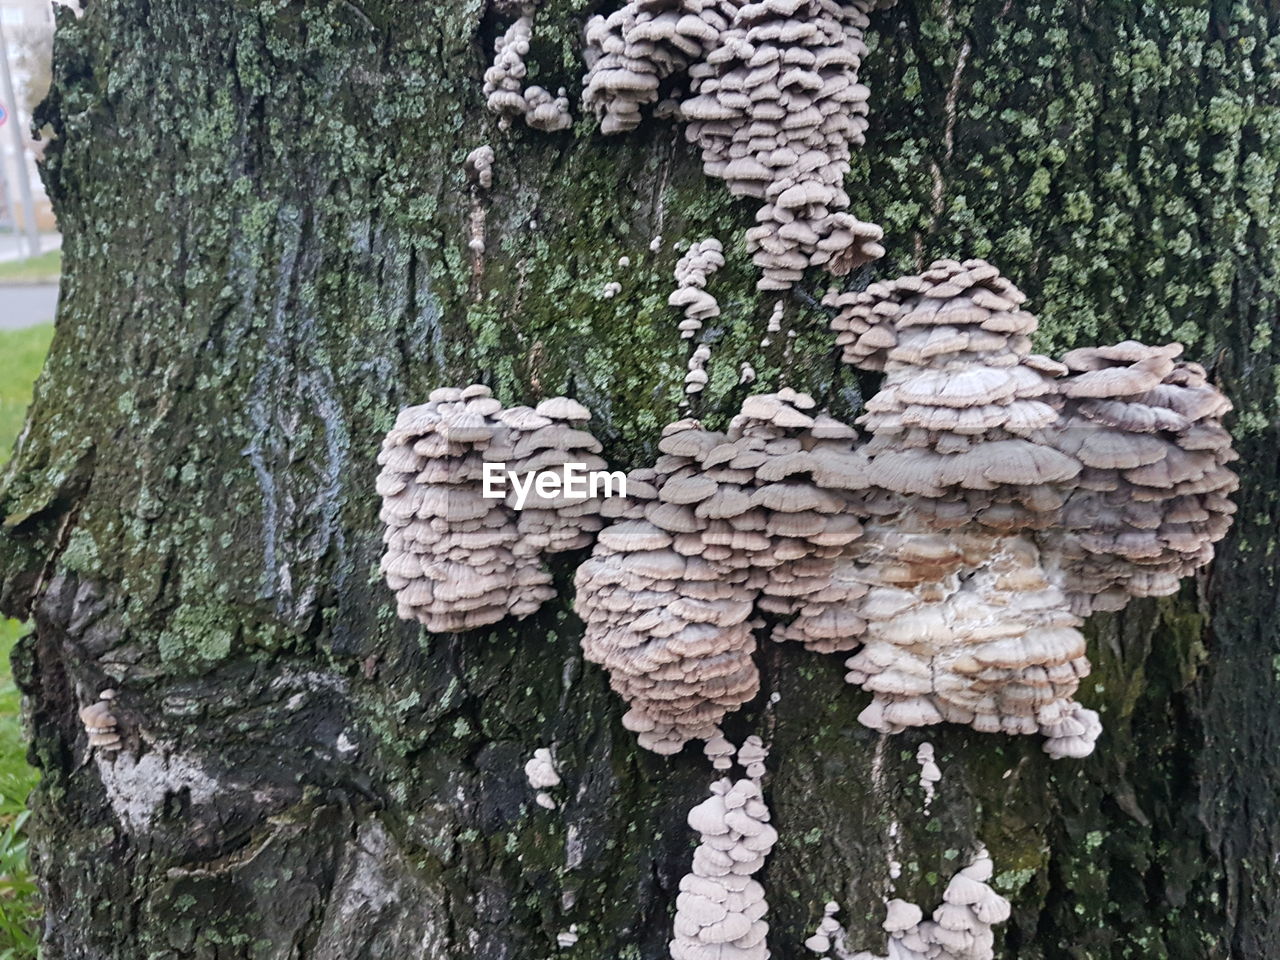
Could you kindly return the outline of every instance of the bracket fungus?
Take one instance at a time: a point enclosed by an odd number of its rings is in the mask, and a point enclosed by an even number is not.
[[[485,464],[506,464],[511,473],[531,475],[573,463],[591,471],[604,468],[599,442],[583,428],[591,413],[584,406],[564,396],[545,400],[536,407],[504,408],[484,385],[432,390],[428,403],[403,409],[383,443],[377,489],[383,499],[381,517],[386,526],[381,570],[396,595],[401,618],[418,620],[433,632],[457,632],[532,613],[554,594],[550,573],[543,568],[543,556],[586,547],[601,525],[598,496],[544,495],[531,489],[517,511],[513,492],[504,499],[484,496]]]
[[[525,58],[528,54],[534,24],[533,5],[522,7],[520,15],[495,42],[495,55],[491,66],[485,71],[483,89],[489,110],[498,115],[500,129],[509,129],[512,118],[522,118],[530,128],[548,132],[567,129],[573,124],[566,91],[561,87],[554,95],[540,85],[524,86],[527,70]]]
[[[881,228],[849,215],[850,199],[843,187],[852,147],[863,144],[869,92],[858,80],[869,11],[895,0],[855,0],[846,4],[825,0],[713,0],[678,0],[668,3],[633,0],[607,17],[595,16],[587,24],[584,103],[597,113],[604,134],[627,132],[639,123],[643,106],[658,103],[663,84],[686,83],[689,89],[677,105],[689,140],[700,147],[705,174],[724,180],[733,194],[761,199],[756,226],[747,232],[748,249],[761,272],[760,289],[788,290],[807,267],[823,265],[836,276],[883,255]]]
[[[701,837],[693,855],[691,871],[680,880],[670,952],[671,960],[768,960],[765,890],[752,876],[761,870],[778,836],[770,821],[770,813],[759,784],[766,752],[758,738],[749,738],[742,748],[750,751],[752,769],[741,779],[722,778],[711,786],[711,796],[690,811],[687,822]]]
[[[1230,526],[1235,507],[1229,498],[1239,482],[1226,465],[1238,458],[1221,420],[1231,403],[1207,381],[1206,371],[1198,364],[1179,361],[1182,346],[1150,347],[1129,340],[1116,346],[1073,350],[1062,358],[1070,373],[1061,381],[1065,404],[1062,419],[1049,434],[1050,444],[1082,461],[1080,483],[1070,492],[1055,531],[1044,538],[1054,546],[1065,588],[1077,613],[1120,609],[1131,596],[1160,596],[1176,592],[1180,580],[1208,562]]]
[[[687,740],[713,737],[723,716],[756,695],[759,677],[752,659],[757,609],[794,617],[775,635],[819,650],[848,649],[847,632],[862,625],[847,609],[866,589],[846,575],[845,548],[859,536],[858,505],[866,465],[849,446],[852,429],[824,415],[809,416],[815,402],[807,395],[786,391],[749,397],[725,434],[706,430],[695,419],[680,420],[664,429],[654,469],[632,472],[628,499],[608,502],[608,513],[619,520],[601,533],[592,556],[577,571],[576,609],[587,625],[582,642],[586,658],[609,669],[613,686],[632,706],[623,721],[645,747],[660,753],[678,752]]]
[[[855,954],[841,953],[852,960],[994,960],[994,926],[1007,921],[1011,913],[1010,903],[987,884],[993,874],[993,862],[984,849],[969,864],[952,877],[945,890],[942,903],[927,921],[918,906],[897,898],[886,901],[886,917],[882,925],[889,936],[887,958],[865,951]],[[839,927],[830,937],[843,944],[844,929]]]
[[[986,261],[938,261],[922,274],[871,285],[864,293],[830,295],[825,302],[839,311],[831,323],[846,361],[886,374],[860,422],[873,436],[865,448],[873,489],[861,559],[871,587],[862,611],[868,623],[863,649],[848,661],[850,680],[876,693],[862,722],[888,732],[942,721],[968,723],[979,730],[1045,734],[1051,756],[1086,756],[1102,729],[1096,715],[1070,699],[1089,668],[1079,618],[1097,608],[1116,609],[1127,596],[1173,592],[1179,578],[1207,562],[1229,523],[1235,478],[1224,466],[1233,456],[1219,418],[1230,406],[1197,366],[1173,362],[1181,347],[1149,348],[1135,343],[1071,352],[1062,364],[1030,352],[1036,318],[1021,308],[1025,296]],[[1178,406],[1197,417],[1177,424],[1168,415]]]
[[[678,288],[668,297],[668,305],[684,309],[685,317],[679,325],[681,339],[691,339],[702,327],[704,321],[719,316],[721,312],[716,298],[705,290],[710,276],[725,264],[721,243],[713,237],[693,244],[679,260],[674,273]]]
[[[1035,318],[1018,307],[1023,297],[987,263],[946,261],[920,275],[869,287],[866,328],[845,352],[856,352],[861,365],[884,370],[885,380],[859,421],[872,435],[865,449],[875,496],[868,499],[869,520],[860,559],[870,589],[862,610],[868,624],[862,649],[847,661],[847,680],[875,693],[859,720],[886,733],[941,722],[966,723],[981,731],[1049,735],[1046,750],[1055,756],[1088,754],[1100,729],[1096,716],[1070,699],[1088,669],[1084,639],[1059,587],[1048,581],[1030,530],[1050,526],[1062,504],[1062,488],[1080,473],[1079,461],[1037,441],[1036,433],[1057,421],[1050,365],[1029,353]]]
[[[1052,757],[1085,757],[1102,731],[1098,716],[1072,699],[1089,666],[1080,625],[1092,610],[1118,608],[1127,598],[1172,593],[1180,579],[1206,563],[1230,522],[1236,478],[1225,466],[1235,457],[1220,417],[1231,407],[1200,366],[1176,360],[1181,348],[1126,344],[1073,351],[1060,362],[1031,352],[1036,322],[1019,290],[987,262],[945,260],[918,274],[825,298],[845,361],[885,375],[859,422],[869,437],[815,408],[814,399],[790,389],[748,397],[724,434],[688,418],[665,427],[653,468],[633,472],[634,496],[606,507],[612,521],[577,574],[577,610],[586,623],[584,655],[609,669],[613,686],[631,705],[624,722],[646,748],[672,754],[688,740],[715,737],[722,717],[756,695],[755,634],[772,617],[772,638],[797,641],[817,652],[851,651],[846,679],[874,694],[860,720],[883,733],[943,722],[966,723],[978,731],[1044,735]]]
[[[89,747],[112,752],[120,750],[122,745],[122,739],[118,729],[118,722],[111,710],[111,705],[116,693],[113,689],[104,689],[99,695],[99,700],[79,710],[79,718],[87,734]]]

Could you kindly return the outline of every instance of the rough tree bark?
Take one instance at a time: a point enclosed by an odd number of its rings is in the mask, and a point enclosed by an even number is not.
[[[636,749],[602,671],[582,661],[569,600],[572,557],[556,566],[563,599],[526,621],[466,636],[431,636],[399,620],[376,571],[380,545],[374,454],[396,411],[438,385],[485,379],[508,404],[568,391],[591,406],[614,465],[639,463],[675,410],[684,358],[666,304],[676,241],[719,235],[731,254],[714,287],[725,310],[708,409],[713,424],[734,406],[737,362],[751,356],[765,385],[790,380],[853,414],[858,384],[833,359],[814,277],[787,306],[799,346],[788,369],[754,352],[768,310],[740,241],[753,210],[704,177],[678,130],[659,120],[624,138],[601,138],[587,121],[562,134],[500,133],[483,107],[479,80],[500,21],[477,0],[454,5],[380,0],[93,0],[82,20],[61,16],[53,90],[39,118],[56,132],[44,169],[66,239],[57,337],[0,499],[0,608],[34,624],[15,656],[42,776],[30,829],[46,905],[45,958],[540,958],[555,955],[555,933],[577,923],[579,957],[663,958],[675,891],[693,842],[682,820],[711,778],[697,751],[666,760]],[[1276,533],[1280,481],[1275,324],[1280,296],[1280,14],[1269,0],[906,0],[875,18],[865,78],[874,91],[872,127],[849,182],[857,213],[885,224],[890,254],[858,283],[944,255],[987,256],[1032,294],[1045,349],[1127,337],[1182,340],[1238,405],[1233,428],[1244,457],[1239,519],[1212,572],[1175,598],[1096,618],[1089,631],[1095,673],[1081,693],[1108,727],[1093,758],[1050,763],[1035,742],[943,727],[885,739],[855,722],[868,697],[842,683],[841,659],[765,645],[765,691],[729,728],[765,733],[774,745],[767,791],[782,838],[766,870],[775,956],[796,958],[826,899],[840,900],[855,948],[877,948],[888,858],[904,864],[897,894],[932,908],[959,856],[985,842],[1016,913],[1000,931],[1002,958],[1266,958],[1280,935],[1276,885],[1280,844]],[[576,86],[585,0],[552,0],[541,9],[531,60],[546,86]],[[471,262],[464,154],[487,141],[497,153],[483,264]],[[113,762],[88,755],[75,709],[112,685],[128,748]],[[536,808],[520,768],[535,746],[555,743],[566,783],[559,811]],[[913,752],[923,738],[936,743],[945,778],[926,816]]]

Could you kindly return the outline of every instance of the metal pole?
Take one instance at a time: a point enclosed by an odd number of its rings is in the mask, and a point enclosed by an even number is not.
[[[8,176],[5,164],[0,156],[0,197],[3,201],[0,210],[8,217],[8,221],[12,226],[12,234],[19,257],[21,257],[22,239],[18,229],[17,212],[13,204],[8,182]]]
[[[7,41],[4,34],[2,22],[0,22],[0,89],[12,115],[9,122],[16,154],[16,177],[19,187],[29,248],[29,256],[34,257],[40,253],[40,240],[35,218],[35,209],[28,176],[26,144],[22,130],[20,112],[15,95],[10,72]]]

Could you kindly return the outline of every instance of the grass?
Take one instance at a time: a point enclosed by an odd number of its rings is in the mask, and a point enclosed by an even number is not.
[[[58,283],[61,267],[61,250],[53,250],[25,260],[0,262],[0,284],[43,284]],[[1,953],[0,960],[5,960]]]
[[[22,426],[34,383],[39,373],[52,336],[53,326],[46,324],[10,331],[0,331],[0,466],[7,462],[14,440]]]
[[[8,658],[24,627],[16,621],[0,619],[0,960],[31,960],[36,957],[36,934],[39,911],[38,894],[29,869],[25,831],[27,797],[37,780],[37,772],[26,763],[26,744],[21,721],[21,697],[11,677]],[[53,331],[50,324],[13,331],[0,331],[0,465],[8,459],[14,439],[21,428],[34,383],[42,366]],[[0,263],[0,270],[13,265]]]
[[[26,742],[21,723],[21,698],[8,669],[10,653],[22,630],[22,625],[13,620],[0,622],[0,655],[3,659],[3,675],[0,681],[0,960],[29,960],[36,956],[36,927],[39,917],[38,892],[31,874],[27,856],[27,840],[24,829],[28,815],[26,807],[27,796],[36,783],[39,774],[26,763]]]

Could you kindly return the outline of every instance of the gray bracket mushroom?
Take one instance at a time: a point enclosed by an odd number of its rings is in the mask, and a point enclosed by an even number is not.
[[[577,574],[577,609],[585,622],[584,653],[610,671],[612,685],[631,705],[623,722],[647,749],[672,754],[688,740],[715,738],[723,716],[756,695],[759,680],[752,657],[762,613],[774,617],[773,639],[798,641],[816,652],[849,651],[847,680],[873,692],[861,722],[886,733],[943,722],[968,724],[978,731],[1045,735],[1045,750],[1053,757],[1085,757],[1102,731],[1098,715],[1073,699],[1088,668],[1081,618],[1096,609],[1115,609],[1131,596],[1162,595],[1207,561],[1230,524],[1235,476],[1225,466],[1235,457],[1220,418],[1231,407],[1200,366],[1176,360],[1182,348],[1126,344],[1074,351],[1059,362],[1031,352],[1035,321],[1021,292],[985,261],[938,261],[923,273],[826,298],[844,360],[886,375],[859,421],[869,436],[815,409],[813,398],[788,390],[748,397],[724,435],[687,418],[665,428],[654,468],[636,471],[633,496],[604,506],[609,526]]]
[[[765,940],[769,925],[764,920],[768,907],[763,886],[752,877],[761,870],[779,835],[770,824],[771,815],[760,786],[767,752],[758,737],[750,737],[738,752],[738,760],[746,769],[746,776],[736,781],[725,776],[711,786],[711,796],[693,808],[687,818],[689,826],[699,834],[699,843],[693,854],[690,872],[680,880],[670,952],[671,960],[704,960],[710,956],[725,960],[768,960],[770,953]]]
[[[561,87],[554,95],[540,85],[523,85],[527,74],[526,58],[528,54],[534,26],[535,4],[521,5],[499,4],[501,9],[518,6],[519,16],[495,42],[494,60],[484,75],[483,90],[489,110],[498,115],[500,129],[508,129],[513,118],[521,118],[531,129],[552,132],[566,129],[573,125],[566,90]]]
[[[434,632],[460,632],[496,622],[508,616],[524,618],[556,594],[542,557],[587,546],[601,525],[598,496],[532,495],[516,511],[510,494],[498,499],[484,496],[485,464],[503,464],[518,475],[554,470],[572,462],[586,470],[603,470],[599,441],[583,428],[591,412],[573,399],[556,396],[533,407],[504,408],[485,385],[463,387],[432,390],[428,403],[403,409],[383,443],[377,489],[383,499],[381,517],[386,526],[381,570],[396,597],[401,618],[417,620]]]
[[[788,290],[809,266],[823,266],[836,276],[883,255],[882,230],[847,213],[851,201],[842,183],[850,168],[851,147],[864,143],[869,90],[858,81],[869,11],[895,1],[861,0],[839,4],[810,0],[764,0],[760,2],[684,0],[665,6],[632,0],[614,13],[590,19],[586,32],[584,103],[595,111],[605,134],[623,133],[639,124],[644,106],[658,104],[655,114],[677,113],[686,123],[686,137],[700,148],[705,174],[724,180],[733,194],[761,199],[756,225],[747,232],[748,248],[761,272],[760,289]],[[659,104],[660,87],[673,82],[687,83],[687,94]]]

